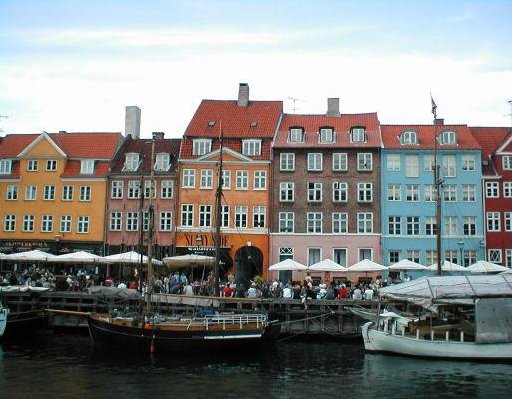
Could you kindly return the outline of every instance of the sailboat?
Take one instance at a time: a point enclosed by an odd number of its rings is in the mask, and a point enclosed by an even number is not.
[[[152,204],[153,192],[149,197],[149,227],[147,254],[148,258],[145,303],[142,314],[131,315],[108,313],[94,313],[89,315],[88,322],[90,335],[94,344],[106,344],[110,346],[122,347],[127,349],[154,352],[182,350],[207,350],[231,347],[253,349],[259,345],[275,339],[281,330],[277,319],[271,319],[267,313],[221,314],[203,311],[199,314],[181,314],[169,316],[155,313],[152,306],[152,283],[153,276],[152,255],[153,208]],[[219,275],[220,215],[222,191],[222,139],[221,142],[221,155],[219,163],[219,172],[218,187],[216,193],[216,239],[217,253],[215,271],[216,294],[219,293]],[[154,165],[155,147],[154,139],[152,145],[152,165]],[[154,170],[151,166],[150,181],[154,182]],[[151,190],[154,190],[154,185],[150,184]]]

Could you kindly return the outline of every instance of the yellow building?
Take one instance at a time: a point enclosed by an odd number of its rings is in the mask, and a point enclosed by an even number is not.
[[[78,250],[84,250],[102,253],[105,234],[105,217],[107,176],[109,172],[109,164],[122,140],[121,133],[72,133],[62,132],[51,134],[44,132],[39,135],[8,135],[0,140],[0,216],[2,223],[0,234],[0,251],[6,253],[38,248],[58,254]]]

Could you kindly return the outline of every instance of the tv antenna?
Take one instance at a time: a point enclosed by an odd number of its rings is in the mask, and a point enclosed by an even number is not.
[[[0,122],[2,118],[8,119],[7,118],[9,117],[5,115],[0,115]],[[0,134],[4,132],[4,131],[0,126]]]
[[[289,97],[287,98],[293,101],[293,107],[292,109],[293,113],[296,113],[296,103],[297,101],[302,102],[306,102],[306,101],[301,99],[292,97]]]

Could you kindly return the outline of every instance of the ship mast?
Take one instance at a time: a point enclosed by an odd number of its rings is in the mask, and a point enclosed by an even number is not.
[[[222,124],[220,121],[220,146],[218,170],[218,179],[215,197],[215,229],[214,233],[215,251],[214,280],[214,292],[215,296],[220,296],[219,276],[219,272],[221,257],[221,234],[220,230],[222,214],[222,205],[221,201],[222,197],[223,183],[223,135]]]
[[[151,153],[150,176],[149,204],[148,211],[148,228],[147,249],[148,263],[147,278],[146,301],[146,313],[151,315],[151,303],[153,288],[152,279],[153,281],[153,267],[152,263],[153,249],[153,235],[154,223],[153,200],[155,186],[154,183],[154,174],[155,152],[155,140],[153,137],[151,144]],[[142,224],[144,223],[143,213],[141,216]],[[144,187],[142,187],[143,191]]]
[[[437,273],[440,277],[442,274],[442,254],[441,239],[442,225],[441,202],[441,187],[442,181],[440,175],[440,166],[438,160],[438,150],[437,145],[438,141],[437,134],[437,107],[431,95],[433,119],[434,141],[434,183],[436,199],[436,240],[437,262]]]

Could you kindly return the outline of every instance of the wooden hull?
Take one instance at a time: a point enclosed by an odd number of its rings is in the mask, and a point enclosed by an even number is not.
[[[372,328],[373,322],[368,322],[362,326],[362,334],[364,342],[365,350],[371,352],[385,352],[409,356],[448,359],[494,360],[503,359],[512,360],[512,343],[486,343],[464,342],[440,340],[426,340],[408,336],[396,335]]]

